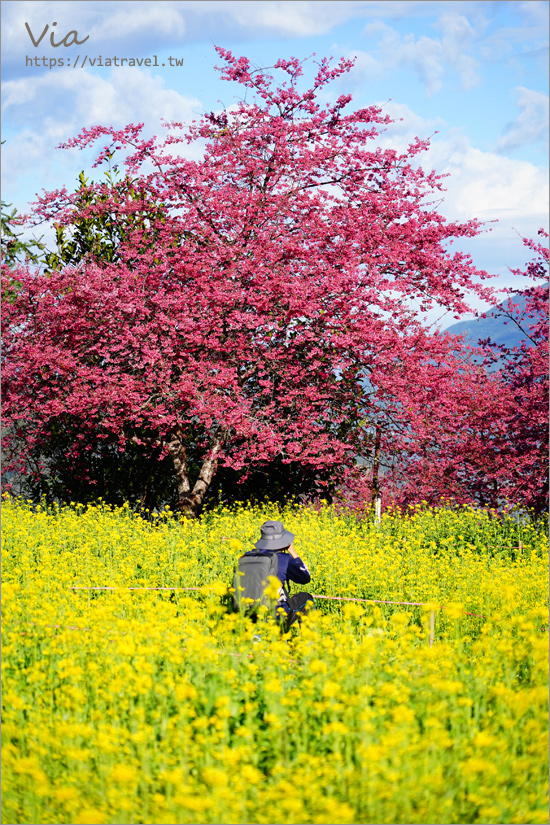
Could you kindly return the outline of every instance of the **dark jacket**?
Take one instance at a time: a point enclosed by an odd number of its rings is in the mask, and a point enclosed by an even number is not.
[[[289,580],[298,584],[308,584],[311,580],[310,572],[305,564],[299,557],[295,559],[290,554],[283,552],[278,552],[278,565],[277,576],[281,582],[282,586],[279,602],[286,601],[288,596],[285,585]],[[272,551],[261,551],[255,550],[256,553],[260,552],[264,555],[272,555]]]

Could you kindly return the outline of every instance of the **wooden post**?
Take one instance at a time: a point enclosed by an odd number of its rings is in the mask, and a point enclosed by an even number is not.
[[[381,433],[381,428],[380,424],[376,424],[376,429],[374,449],[373,464],[372,489],[372,503],[374,511],[374,520],[377,525],[381,525],[381,498],[379,477],[380,459]]]
[[[381,523],[381,496],[379,490],[374,497],[374,509],[375,523],[380,526]]]
[[[433,610],[431,611],[430,612],[430,633],[429,642],[430,646],[432,646],[434,642],[435,634],[435,611]]]

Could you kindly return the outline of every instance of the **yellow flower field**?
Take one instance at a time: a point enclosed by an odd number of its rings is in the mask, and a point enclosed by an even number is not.
[[[2,823],[519,823],[548,822],[548,544],[544,532],[525,519],[466,509],[417,508],[408,515],[385,513],[380,526],[325,508],[238,508],[210,513],[197,521],[175,520],[169,512],[149,522],[124,508],[78,506],[49,510],[6,498],[3,505]],[[227,609],[235,559],[259,537],[259,525],[267,518],[280,519],[296,536],[295,547],[311,569],[313,594],[390,602],[422,602],[425,606],[317,599],[317,611],[283,637],[272,621],[261,624],[261,642],[251,641],[258,627]],[[431,612],[435,617],[434,644],[429,641]]]

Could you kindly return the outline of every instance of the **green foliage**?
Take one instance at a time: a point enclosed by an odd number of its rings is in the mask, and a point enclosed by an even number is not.
[[[67,265],[75,265],[84,260],[93,260],[101,265],[115,263],[119,260],[121,247],[143,232],[146,245],[152,245],[157,223],[165,221],[165,214],[161,205],[151,203],[146,194],[136,181],[127,176],[120,178],[115,171],[105,173],[106,183],[98,189],[81,170],[74,207],[76,218],[71,226],[55,224],[57,252],[49,252],[45,257],[47,271],[58,270]]]
[[[41,254],[46,248],[41,239],[23,240],[23,232],[17,232],[16,227],[23,225],[23,220],[15,207],[10,212],[6,211],[13,205],[2,200],[1,205],[1,261],[11,267],[20,262],[28,261],[37,265],[42,261]],[[14,279],[14,288],[17,283]]]

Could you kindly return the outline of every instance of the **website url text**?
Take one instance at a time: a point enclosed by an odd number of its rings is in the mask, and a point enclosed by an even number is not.
[[[152,67],[166,67],[166,62],[159,63],[156,54],[151,58],[133,58],[105,57],[101,56],[92,58],[85,54],[81,62],[81,56],[77,55],[71,62],[71,58],[38,56],[26,56],[26,67],[45,67],[51,69],[63,67],[72,68],[84,68],[88,66],[92,67],[96,66],[101,67],[141,66]],[[170,67],[178,67],[183,66],[184,59],[170,56],[166,59]]]

